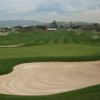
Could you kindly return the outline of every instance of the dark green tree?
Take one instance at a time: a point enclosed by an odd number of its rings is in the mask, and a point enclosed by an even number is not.
[[[58,28],[57,23],[55,20],[51,23],[51,27],[54,28]]]

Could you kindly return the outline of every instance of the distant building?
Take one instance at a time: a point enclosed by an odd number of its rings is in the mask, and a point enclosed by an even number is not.
[[[49,31],[57,31],[58,29],[57,22],[54,20],[52,23],[46,26],[46,30]]]
[[[47,28],[47,31],[57,31],[57,28]]]
[[[94,30],[98,32],[100,32],[100,25],[96,23],[95,24],[83,25],[80,26],[80,29],[85,30],[92,30],[93,31]]]

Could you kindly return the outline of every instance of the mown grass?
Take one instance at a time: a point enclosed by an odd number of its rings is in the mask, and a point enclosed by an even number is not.
[[[24,44],[26,46],[32,44],[30,45],[41,44],[39,45],[44,44],[42,45],[47,44],[59,44],[74,43],[83,44],[98,45],[100,46],[100,35],[99,31],[98,33],[90,31],[86,31],[78,32],[79,33],[75,32],[71,31],[71,32],[62,31],[58,31],[56,32],[33,32],[29,33],[31,32],[27,33],[10,33],[6,36],[0,36],[0,45],[15,44]],[[93,38],[94,36],[98,36],[98,38]]]
[[[46,44],[48,45],[38,45],[25,47],[11,48],[0,48],[0,58],[19,58],[24,57],[22,58],[27,57],[72,57],[87,56],[92,56],[90,55],[94,56],[92,55],[97,56],[95,55],[99,56],[100,54],[100,47],[98,46],[89,46],[89,45],[87,46],[79,44],[55,44],[57,45],[53,44],[48,44],[50,45]]]
[[[34,33],[10,33],[9,35],[5,36],[0,36],[0,45],[15,44],[23,44],[25,45],[21,47],[11,48],[0,48],[0,75],[7,74],[13,71],[13,67],[18,64],[29,62],[36,62],[55,61],[87,61],[100,60],[100,39],[93,39],[92,37],[96,35],[97,33],[82,32],[77,34],[76,32],[38,32]],[[0,100],[100,100],[100,85],[96,86],[79,90],[75,91],[58,94],[47,96],[16,96],[6,95],[0,94]],[[98,36],[100,35],[98,32]]]

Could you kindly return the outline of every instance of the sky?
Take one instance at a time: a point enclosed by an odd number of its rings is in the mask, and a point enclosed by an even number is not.
[[[67,21],[65,22],[72,21],[77,21],[94,22],[99,22],[100,24],[100,0],[0,0],[0,20],[16,20],[20,19],[29,20],[33,20],[49,22],[53,20],[62,21]]]

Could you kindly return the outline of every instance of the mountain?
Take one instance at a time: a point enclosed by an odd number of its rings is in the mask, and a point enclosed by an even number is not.
[[[0,27],[13,26],[29,26],[42,25],[51,26],[49,25],[53,22],[50,23],[47,23],[39,21],[31,20],[0,20]],[[72,24],[71,23],[75,26],[82,25],[89,25],[93,23],[81,22],[57,22],[57,25],[60,26],[62,26],[60,25],[68,27]]]
[[[0,21],[0,25],[1,27],[10,26],[30,26],[41,25],[45,24],[43,22],[31,20],[2,20]]]

